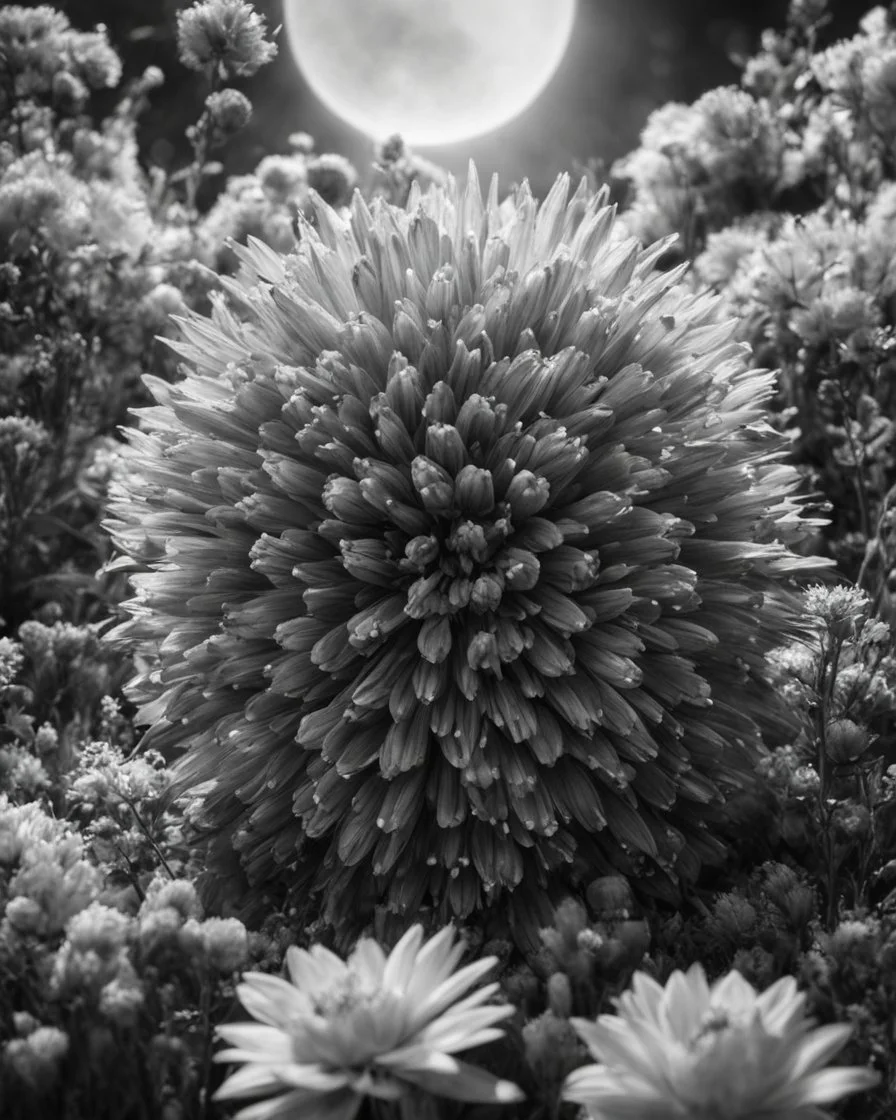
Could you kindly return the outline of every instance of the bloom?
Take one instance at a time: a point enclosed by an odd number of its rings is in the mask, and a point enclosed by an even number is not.
[[[266,39],[266,23],[246,0],[204,0],[177,14],[178,26],[177,32],[180,60],[186,67],[201,72],[210,67],[217,67],[223,80],[252,75],[261,67],[273,59],[278,51],[276,45]]]
[[[252,115],[252,105],[248,98],[238,90],[231,88],[227,88],[209,94],[206,99],[206,109],[215,127],[225,136],[232,135],[247,125]]]
[[[246,973],[237,990],[240,1001],[259,1022],[220,1026],[217,1033],[234,1047],[217,1053],[216,1060],[246,1063],[219,1088],[215,1099],[228,1099],[282,1092],[266,1106],[256,1105],[237,1114],[254,1120],[300,1114],[310,1120],[322,1115],[331,1120],[349,1120],[356,1115],[366,1094],[388,1100],[404,1096],[414,1087],[462,1101],[507,1103],[523,1099],[518,1087],[450,1055],[495,1040],[503,1033],[493,1025],[515,1013],[512,1005],[483,1005],[500,987],[495,981],[464,996],[497,962],[487,957],[454,972],[464,949],[448,926],[424,944],[422,926],[412,926],[387,957],[374,939],[361,938],[346,962],[318,944],[307,951],[293,946],[286,952],[290,981],[260,973]]]
[[[595,1023],[574,1018],[573,1025],[600,1065],[588,1065],[573,1072],[564,1083],[564,1099],[587,1105],[600,1120],[778,1120],[823,1120],[828,1114],[817,1107],[873,1086],[879,1077],[864,1067],[821,1068],[846,1042],[852,1030],[849,1024],[836,1024],[813,1029],[813,1021],[803,1015],[805,996],[797,992],[794,977],[783,977],[760,995],[738,972],[731,972],[709,987],[702,966],[696,963],[685,973],[674,971],[665,988],[644,973],[635,973],[631,989],[618,998],[618,1015],[601,1015]]]
[[[195,790],[213,862],[234,880],[234,850],[248,882],[240,903],[246,915],[273,889],[318,893],[338,929],[364,919],[364,892],[404,914],[432,904],[445,920],[512,893],[519,929],[548,924],[542,901],[576,853],[597,874],[637,875],[644,890],[674,896],[674,880],[720,849],[708,829],[726,790],[743,781],[758,728],[786,721],[784,704],[767,683],[764,656],[799,625],[800,609],[784,582],[816,567],[786,547],[804,531],[792,493],[798,476],[777,461],[786,444],[762,419],[773,376],[749,369],[712,296],[691,294],[652,266],[663,250],[614,237],[612,209],[562,176],[540,209],[525,186],[499,206],[496,182],[485,202],[473,169],[466,189],[413,189],[406,209],[354,197],[349,223],[319,201],[295,254],[283,258],[256,241],[240,251],[243,267],[210,319],[190,318],[176,349],[190,364],[180,384],[149,381],[159,406],[142,411],[143,430],[130,432],[109,524],[137,590],[117,639],[140,645],[148,667],[131,685],[149,746],[179,754],[177,788]]]

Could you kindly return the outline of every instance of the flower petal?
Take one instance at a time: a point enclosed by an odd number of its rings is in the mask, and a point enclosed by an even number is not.
[[[525,1099],[525,1094],[514,1083],[500,1078],[474,1065],[450,1058],[451,1065],[449,1069],[436,1061],[428,1068],[404,1069],[401,1075],[402,1079],[418,1086],[433,1094],[454,1100],[475,1103],[513,1103]]]
[[[243,982],[237,985],[236,994],[243,1006],[250,1015],[264,1023],[277,1027],[284,1028],[294,1016],[307,1014],[310,1009],[310,1004],[307,996],[282,978],[254,972],[250,972],[243,975]]]
[[[257,1023],[229,1023],[216,1028],[216,1033],[219,1037],[245,1051],[255,1053],[264,1060],[289,1062],[293,1056],[289,1036],[282,1029]]]
[[[774,1107],[781,1108],[787,1105],[796,1106],[832,1103],[846,1095],[871,1089],[880,1082],[880,1075],[875,1071],[867,1067],[836,1067],[814,1073],[793,1084],[788,1092],[776,1096]]]
[[[404,991],[413,973],[414,964],[423,939],[423,929],[421,925],[416,924],[409,928],[392,950],[386,962],[382,983],[385,989],[390,990]]]

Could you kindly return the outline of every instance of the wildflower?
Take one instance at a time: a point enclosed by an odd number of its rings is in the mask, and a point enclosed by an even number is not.
[[[235,918],[212,918],[205,919],[201,926],[204,947],[210,966],[223,974],[229,974],[244,966],[248,956],[248,935],[244,924]]]
[[[500,986],[494,982],[465,995],[493,966],[496,958],[486,958],[454,972],[464,949],[448,926],[424,944],[422,926],[414,925],[387,957],[374,939],[361,938],[346,962],[318,944],[307,951],[292,946],[286,951],[290,981],[260,973],[246,973],[236,992],[242,1004],[259,1022],[220,1026],[217,1033],[235,1048],[218,1052],[217,1061],[246,1063],[226,1080],[215,1096],[220,1100],[277,1093],[266,1105],[256,1104],[236,1114],[261,1120],[290,1113],[353,1118],[367,1095],[391,1101],[407,1095],[414,1087],[459,1101],[508,1103],[523,1099],[519,1088],[451,1055],[503,1036],[495,1024],[515,1013],[512,1005],[485,1005]]]
[[[40,755],[47,755],[55,753],[59,747],[59,738],[58,733],[53,725],[49,723],[44,723],[37,730],[34,741],[34,749]]]
[[[572,992],[569,978],[564,972],[555,972],[548,979],[546,986],[546,993],[548,1005],[552,1013],[561,1018],[568,1018],[572,1010]]]
[[[266,39],[266,23],[246,0],[204,0],[179,13],[177,33],[180,60],[186,67],[200,72],[217,68],[222,80],[250,76],[274,58],[277,52],[277,46]]]
[[[369,888],[402,915],[430,901],[447,917],[507,897],[523,937],[537,938],[539,903],[576,852],[600,873],[638,875],[648,890],[675,896],[675,879],[723,849],[710,832],[726,791],[751,778],[749,761],[761,725],[779,735],[786,707],[768,683],[764,654],[802,626],[798,602],[782,584],[821,564],[788,550],[802,534],[793,472],[776,461],[787,441],[762,422],[773,375],[745,369],[743,351],[709,295],[692,296],[653,267],[663,245],[647,250],[613,236],[613,212],[583,184],[571,199],[565,176],[539,208],[526,187],[499,207],[496,183],[485,203],[474,170],[465,189],[414,191],[405,210],[355,197],[348,223],[319,201],[295,253],[284,259],[258,243],[239,250],[243,269],[230,289],[242,319],[218,302],[211,320],[190,319],[176,349],[193,367],[180,384],[152,382],[158,401],[122,462],[110,526],[119,547],[135,561],[133,618],[114,633],[144,651],[147,669],[130,686],[151,747],[182,753],[174,789],[201,790],[199,812],[221,862],[232,843],[251,884],[242,896],[243,916],[272,888],[314,889],[342,932],[365,917],[359,899]]]
[[[565,1077],[576,1067],[578,1060],[578,1040],[574,1029],[564,1013],[550,1009],[526,1024],[522,1030],[522,1035],[526,1062],[540,1084],[556,1094]]]
[[[851,638],[855,638],[868,616],[869,604],[868,596],[860,589],[848,586],[826,586],[818,584],[809,588],[805,595],[805,608],[807,615],[815,617],[824,624],[835,641],[841,641]]]
[[[126,915],[110,907],[94,902],[72,918],[66,928],[66,938],[55,956],[51,981],[54,992],[61,997],[72,994],[99,996],[103,987],[116,980],[137,984],[127,953],[127,947],[133,927],[132,920]]]
[[[847,802],[835,807],[831,817],[831,823],[836,836],[850,840],[863,838],[870,833],[872,826],[872,819],[869,810],[862,805]]]
[[[70,1040],[65,1031],[53,1026],[39,1026],[25,1038],[8,1041],[2,1052],[2,1064],[34,1090],[40,1092],[46,1092],[54,1086],[59,1074],[61,1064],[69,1050]]]
[[[145,1001],[142,986],[132,980],[129,982],[117,976],[102,987],[99,998],[99,1011],[108,1020],[120,1028],[127,1028],[135,1026]]]
[[[205,103],[207,111],[216,129],[225,136],[229,136],[239,131],[248,124],[252,114],[252,104],[244,94],[235,89],[227,88],[208,95]]]
[[[202,907],[199,901],[194,884],[188,880],[168,880],[157,877],[150,885],[146,893],[146,897],[141,909],[141,914],[145,915],[173,909],[181,922],[191,919],[200,919],[202,915]]]
[[[806,764],[797,768],[793,774],[790,783],[790,790],[796,797],[803,797],[815,794],[821,787],[821,778],[814,766]]]
[[[600,1120],[637,1116],[642,1120],[778,1120],[819,1120],[829,1114],[817,1108],[876,1085],[879,1076],[865,1067],[820,1068],[844,1046],[853,1028],[845,1023],[813,1028],[813,1020],[804,1017],[805,995],[798,993],[794,977],[784,977],[760,994],[736,971],[708,985],[702,966],[696,963],[685,973],[675,971],[664,988],[644,973],[636,973],[631,988],[618,999],[618,1015],[601,1015],[596,1022],[574,1018],[573,1025],[599,1064],[576,1069],[565,1081],[564,1099],[583,1104]]]
[[[831,721],[825,728],[825,749],[828,756],[834,763],[845,764],[855,761],[866,751],[873,740],[868,731],[851,720],[843,718]]]
[[[338,154],[325,153],[309,159],[306,168],[308,186],[317,191],[326,203],[335,208],[347,205],[358,182],[358,174],[353,165],[346,159]]]
[[[302,158],[292,155],[271,155],[264,158],[257,167],[255,175],[265,192],[280,202],[295,198],[305,187],[307,179],[307,165]]]
[[[8,637],[0,637],[0,689],[4,690],[11,687],[22,667],[24,660],[24,654],[20,645]]]

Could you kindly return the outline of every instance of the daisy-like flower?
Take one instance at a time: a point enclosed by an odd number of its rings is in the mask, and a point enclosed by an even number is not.
[[[346,961],[317,944],[308,951],[292,947],[286,952],[290,981],[260,973],[246,973],[236,992],[245,1009],[259,1022],[224,1025],[217,1032],[232,1048],[217,1053],[217,1060],[245,1064],[218,1089],[216,1100],[263,1096],[271,1098],[241,1110],[235,1120],[300,1117],[304,1120],[352,1120],[366,1095],[393,1101],[418,1089],[464,1102],[510,1103],[524,1099],[519,1087],[452,1056],[457,1052],[493,1041],[504,1033],[494,1025],[515,1013],[513,1005],[486,1005],[500,985],[494,982],[469,992],[497,961],[490,957],[455,970],[464,950],[449,925],[424,944],[422,926],[414,925],[387,956],[374,939],[362,938]]]
[[[617,1000],[618,1015],[601,1015],[596,1022],[573,1018],[574,1027],[599,1064],[582,1067],[566,1077],[563,1098],[586,1106],[590,1114],[600,1120],[826,1120],[829,1114],[820,1108],[848,1094],[874,1087],[879,1075],[864,1067],[821,1068],[844,1046],[853,1028],[845,1023],[814,1028],[814,1021],[804,1015],[805,995],[798,993],[794,977],[784,977],[760,994],[735,970],[709,986],[701,965],[695,964],[685,973],[675,971],[664,988],[644,973],[635,973],[631,989]]]
[[[485,201],[473,168],[466,188],[413,188],[406,209],[354,197],[348,222],[321,203],[295,254],[284,258],[256,241],[241,251],[242,270],[211,318],[183,321],[186,377],[176,385],[150,380],[159,406],[144,411],[124,461],[110,526],[138,591],[118,638],[139,646],[146,671],[131,687],[150,746],[177,755],[180,790],[195,790],[217,880],[236,884],[245,917],[275,890],[318,899],[340,932],[352,929],[378,901],[403,914],[432,905],[444,920],[509,897],[520,936],[536,946],[564,866],[580,859],[592,874],[633,876],[643,890],[675,898],[675,881],[724,848],[712,836],[727,791],[746,779],[760,724],[780,733],[787,705],[767,682],[764,656],[800,626],[801,608],[786,584],[819,564],[788,549],[803,532],[785,440],[763,421],[774,376],[750,369],[713,297],[684,291],[680,271],[655,272],[663,244],[647,249],[615,235],[607,199],[561,177],[540,208],[525,186],[499,205],[496,181]]]

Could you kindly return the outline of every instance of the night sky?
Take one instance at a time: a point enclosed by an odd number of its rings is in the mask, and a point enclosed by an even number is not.
[[[593,156],[609,162],[633,148],[649,111],[669,100],[691,101],[708,89],[737,80],[738,71],[730,56],[754,51],[763,27],[783,27],[788,0],[578,0],[577,24],[563,65],[539,99],[520,117],[492,133],[449,147],[420,149],[421,153],[460,173],[472,156],[483,174],[498,170],[505,184],[528,176],[537,194],[542,194],[557,173]],[[141,141],[146,155],[163,166],[178,167],[189,155],[182,133],[201,111],[201,80],[178,65],[174,39],[175,11],[187,5],[173,0],[69,0],[59,5],[82,29],[103,21],[124,58],[127,75],[139,74],[150,63],[161,65],[168,79],[143,121]],[[228,172],[248,172],[265,154],[287,150],[289,133],[305,130],[316,138],[318,151],[337,151],[353,159],[360,171],[370,165],[372,142],[327,111],[305,86],[282,35],[277,60],[241,85],[255,105],[255,119],[246,134],[233,142],[225,161]],[[872,5],[855,0],[832,0],[833,32],[841,37],[855,32],[859,18]],[[282,21],[282,0],[256,0],[271,29]]]

